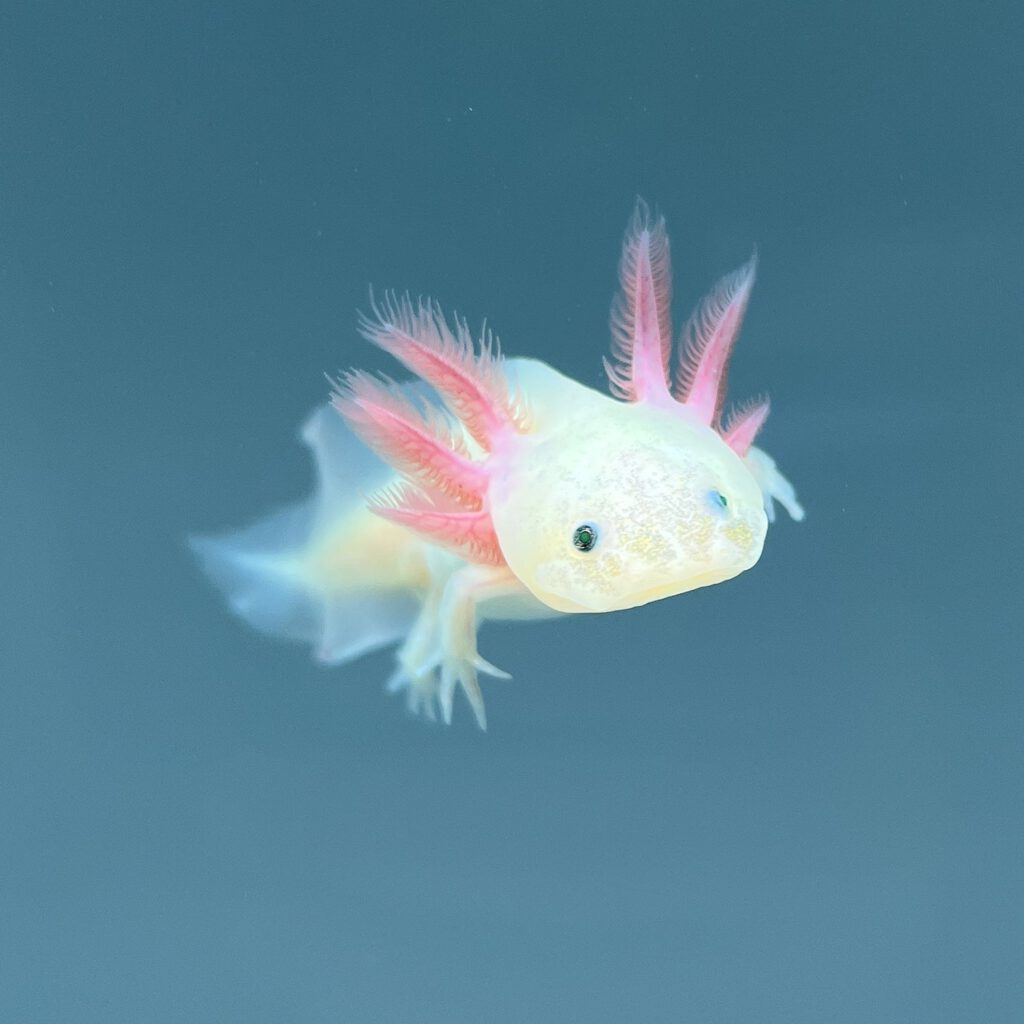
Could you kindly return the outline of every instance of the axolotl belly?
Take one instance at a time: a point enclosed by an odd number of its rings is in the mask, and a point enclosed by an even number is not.
[[[727,580],[758,562],[776,499],[798,520],[804,517],[791,485],[753,441],[768,417],[767,399],[743,406],[723,421],[727,366],[754,280],[753,260],[718,284],[686,323],[673,361],[669,245],[662,220],[652,221],[641,204],[627,232],[620,267],[620,290],[612,311],[612,359],[605,362],[612,395],[601,394],[532,359],[503,359],[489,331],[475,341],[464,321],[448,321],[435,304],[388,296],[360,323],[366,338],[398,359],[420,382],[401,385],[354,370],[337,382],[330,402],[313,414],[302,432],[316,463],[318,483],[314,498],[231,536],[193,541],[198,555],[237,613],[259,629],[312,643],[319,659],[334,665],[400,641],[391,689],[405,691],[410,708],[450,721],[455,691],[462,688],[481,728],[486,726],[479,674],[507,675],[479,656],[475,638],[481,620],[617,611]]]

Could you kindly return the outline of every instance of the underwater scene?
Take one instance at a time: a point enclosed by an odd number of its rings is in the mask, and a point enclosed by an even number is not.
[[[12,4],[0,13],[0,375],[4,635],[0,655],[0,1020],[16,1022],[685,1022],[725,1024],[943,1024],[1024,1021],[1024,548],[1020,536],[1024,292],[1021,283],[1024,22],[1012,4],[283,4]]]

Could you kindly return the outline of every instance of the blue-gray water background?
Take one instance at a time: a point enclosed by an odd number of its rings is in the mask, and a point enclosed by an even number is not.
[[[3,544],[0,732],[0,1020],[15,1022],[851,1022],[1024,1021],[1024,794],[1021,622],[1022,27],[1017,3],[620,4],[7,3],[0,5],[0,440]],[[759,248],[762,268],[731,380],[734,398],[769,391],[775,407],[762,441],[796,483],[809,519],[776,524],[757,569],[728,584],[623,614],[484,628],[481,650],[516,679],[486,686],[491,732],[479,734],[462,702],[452,728],[424,726],[381,692],[390,656],[324,672],[301,649],[259,638],[232,619],[187,555],[187,533],[232,527],[307,491],[312,477],[295,428],[325,393],[324,370],[391,367],[353,329],[369,283],[427,293],[498,330],[509,353],[536,356],[598,388],[621,234],[638,192],[666,213],[675,249],[677,321],[716,278]]]

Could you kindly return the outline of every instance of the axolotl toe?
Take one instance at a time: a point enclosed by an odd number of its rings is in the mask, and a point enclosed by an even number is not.
[[[504,359],[488,330],[475,340],[464,321],[446,319],[436,304],[388,296],[361,321],[363,335],[414,373],[419,382],[401,384],[353,370],[336,382],[331,402],[314,413],[302,432],[317,464],[318,488],[313,498],[232,536],[194,541],[197,553],[238,614],[262,630],[313,643],[319,660],[334,665],[386,644],[400,643],[391,688],[405,691],[411,708],[450,721],[456,689],[464,691],[481,728],[486,724],[479,674],[506,675],[477,653],[476,634],[481,620],[604,612],[629,608],[730,579],[758,562],[776,500],[798,521],[804,514],[792,487],[769,456],[752,444],[769,414],[767,399],[747,404],[723,420],[728,362],[747,307],[756,267],[753,260],[720,282],[686,322],[674,357],[670,317],[671,259],[663,219],[653,220],[640,203],[627,231],[620,266],[620,289],[612,309],[612,357],[604,362],[612,395],[601,394],[533,359]]]

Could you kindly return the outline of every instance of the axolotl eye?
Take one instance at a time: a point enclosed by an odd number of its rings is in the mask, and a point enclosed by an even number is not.
[[[574,547],[581,552],[589,552],[594,548],[597,542],[597,528],[590,524],[582,524],[574,530],[572,539]]]
[[[728,500],[724,494],[716,490],[711,490],[708,494],[708,502],[717,510],[725,510],[728,506]]]

